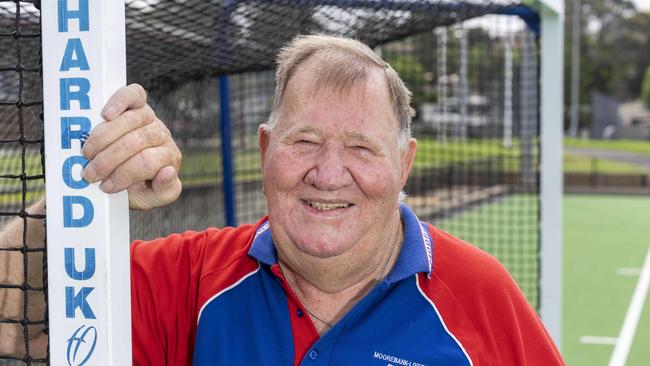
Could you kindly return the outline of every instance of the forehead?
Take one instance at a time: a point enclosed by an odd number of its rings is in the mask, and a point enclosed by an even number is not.
[[[397,133],[398,125],[395,115],[385,75],[379,67],[368,67],[362,78],[355,73],[355,79],[351,81],[335,77],[330,80],[325,80],[318,62],[308,61],[297,70],[288,82],[280,109],[280,122],[287,129],[296,124],[326,124],[322,127],[341,128],[359,130],[379,128],[388,133]]]

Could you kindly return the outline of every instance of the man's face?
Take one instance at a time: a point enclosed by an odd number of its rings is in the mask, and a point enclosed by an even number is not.
[[[296,72],[287,85],[279,119],[271,132],[260,127],[260,145],[264,186],[274,238],[282,251],[297,251],[302,255],[327,258],[343,254],[359,243],[388,239],[388,228],[393,227],[398,216],[398,195],[405,183],[415,152],[415,140],[410,140],[406,151],[401,151],[398,144],[398,126],[384,74],[378,69],[370,71],[366,82],[344,90],[330,87],[314,92],[313,67],[307,63]]]

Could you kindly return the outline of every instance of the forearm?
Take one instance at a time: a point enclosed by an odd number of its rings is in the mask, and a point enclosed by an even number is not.
[[[43,263],[45,230],[43,217],[45,213],[44,200],[42,199],[27,209],[27,216],[14,219],[0,231],[0,322],[0,355],[20,355],[24,354],[25,330],[22,324],[16,322],[23,320],[40,321],[44,319],[45,305],[43,289]],[[42,331],[42,325],[28,327],[27,332],[29,339]],[[35,357],[34,352],[29,353]]]

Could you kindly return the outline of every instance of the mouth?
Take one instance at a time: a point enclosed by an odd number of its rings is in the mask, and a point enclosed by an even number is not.
[[[310,207],[318,211],[324,212],[328,211],[332,211],[336,210],[345,209],[353,206],[353,204],[348,202],[331,202],[333,201],[328,202],[315,200],[304,200],[303,202]]]

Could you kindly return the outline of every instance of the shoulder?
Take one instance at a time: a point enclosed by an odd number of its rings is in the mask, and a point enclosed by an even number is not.
[[[211,228],[197,232],[189,231],[149,241],[135,241],[131,246],[131,287],[134,359],[142,363],[164,363],[160,356],[175,364],[186,364],[190,362],[198,313],[205,300],[227,286],[227,281],[257,264],[246,255],[254,234],[255,225],[243,225],[238,227],[221,229]],[[210,275],[216,272],[227,272],[233,275],[220,278]],[[159,360],[149,362],[144,360]]]
[[[537,365],[562,365],[563,361],[539,317],[505,267],[493,256],[472,245],[441,230],[429,225],[429,229],[434,243],[434,265],[431,279],[421,275],[418,282],[426,296],[432,300],[452,332],[465,344],[470,355],[477,359],[481,359],[487,355],[498,364]]]
[[[498,321],[501,313],[505,318],[510,315],[504,311],[503,305],[513,306],[512,312],[535,313],[517,284],[502,264],[492,255],[444,231],[429,225],[429,228],[434,244],[432,281],[445,288],[446,292],[452,297],[455,303],[463,308],[470,317],[492,313],[491,319],[480,319],[483,320]]]
[[[505,268],[496,258],[480,249],[448,233],[429,225],[429,230],[433,240],[433,271],[428,278],[421,276],[419,282],[424,294],[440,305],[442,313],[453,310],[455,318],[461,314],[469,320],[473,327],[480,328],[485,331],[497,323],[520,312],[530,315],[535,313],[515,282]],[[505,303],[511,306],[515,304],[515,308],[508,309],[504,308]]]
[[[512,278],[504,267],[496,258],[480,249],[438,228],[428,225],[434,244],[434,274],[442,280],[452,286],[471,287],[474,291],[481,287],[490,287],[505,284],[515,285]]]
[[[234,261],[248,259],[248,250],[254,234],[256,225],[249,224],[236,227],[216,228],[211,228],[201,231],[187,231],[183,233],[176,233],[169,236],[148,241],[134,241],[131,245],[131,260],[133,269],[165,266],[180,267],[191,266],[211,270],[216,270],[226,267]],[[173,268],[165,268],[169,270]]]

